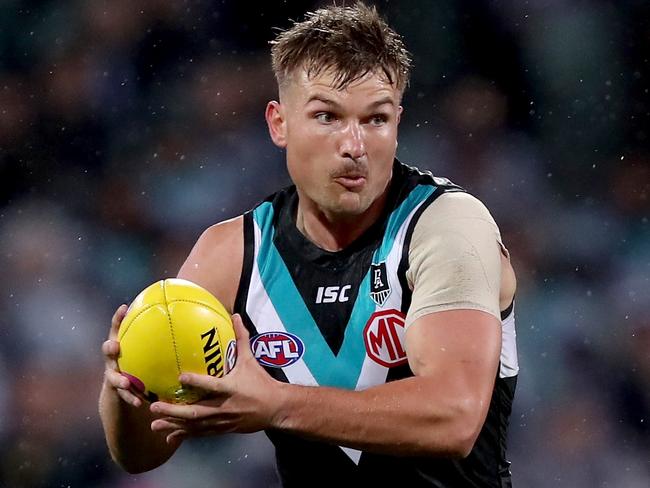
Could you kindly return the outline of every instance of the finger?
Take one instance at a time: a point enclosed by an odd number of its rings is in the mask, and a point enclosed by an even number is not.
[[[142,404],[142,400],[138,396],[131,392],[131,391],[120,388],[116,390],[121,399],[130,405],[134,407],[140,407]]]
[[[120,348],[119,344],[116,340],[108,339],[102,345],[102,352],[106,357],[114,359],[118,357]]]
[[[184,373],[179,376],[179,380],[182,385],[197,387],[213,394],[215,393],[219,393],[219,381],[212,376],[208,375],[204,375],[192,373]]]
[[[117,371],[112,369],[106,369],[104,375],[109,385],[116,389],[120,389],[129,390],[131,386],[131,383],[128,378],[127,378]]]
[[[186,432],[182,430],[178,430],[173,432],[166,437],[166,441],[168,445],[176,448],[180,446],[180,445],[187,436]]]
[[[174,417],[161,417],[151,421],[151,430],[161,432],[166,431],[170,432],[178,430],[181,430],[188,434],[193,434],[205,429],[208,424],[216,426],[217,422],[215,419],[201,419],[187,420]]]
[[[155,414],[165,417],[173,417],[181,419],[192,419],[198,417],[198,413],[195,407],[191,405],[173,404],[165,402],[155,402],[150,405],[150,411]]]
[[[245,340],[247,343],[249,340],[249,333],[244,325],[242,320],[240,314],[235,314],[232,316],[232,320],[236,336],[238,340]]]
[[[212,404],[210,405],[203,405],[199,402],[190,405],[178,404],[174,404],[163,402],[155,402],[151,404],[150,409],[152,413],[165,417],[174,417],[177,419],[181,419],[190,420],[203,418],[215,415],[217,412],[215,410],[216,406]]]
[[[128,308],[126,304],[121,304],[116,310],[112,318],[111,323],[111,328],[109,334],[109,339],[116,340],[118,335],[118,330],[121,323],[126,314]]]
[[[250,343],[250,336],[248,331],[244,325],[240,315],[236,314],[232,316],[233,324],[237,340],[237,352],[238,356],[252,356],[251,348]]]
[[[232,431],[232,426],[228,423],[221,423],[212,421],[209,425],[203,421],[190,422],[186,423],[165,419],[159,419],[151,423],[151,430],[163,434],[167,434],[167,439],[170,436],[174,437],[178,436],[184,439],[191,436],[203,436],[216,435]]]
[[[106,381],[118,394],[124,401],[136,407],[140,407],[143,403],[143,399],[137,392],[132,389],[132,385],[129,380],[116,370],[106,369],[104,375]]]
[[[162,432],[167,431],[172,432],[180,430],[187,432],[187,428],[186,424],[182,421],[177,419],[167,417],[165,418],[160,418],[152,421],[151,426],[151,430],[157,432]]]

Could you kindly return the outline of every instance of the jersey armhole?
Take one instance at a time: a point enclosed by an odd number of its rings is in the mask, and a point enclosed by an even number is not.
[[[249,211],[243,215],[243,241],[244,249],[242,270],[236,295],[233,312],[241,315],[247,318],[246,311],[246,306],[248,295],[251,275],[253,266],[254,254],[254,230],[253,213]]]

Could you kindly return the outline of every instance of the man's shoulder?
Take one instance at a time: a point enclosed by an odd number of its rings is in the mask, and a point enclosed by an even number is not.
[[[489,220],[493,219],[488,209],[484,203],[472,194],[462,191],[451,191],[442,193],[429,207],[428,211],[430,218],[446,218],[450,217],[465,218],[480,218]]]
[[[419,217],[415,224],[412,241],[414,248],[418,243],[428,245],[442,240],[450,242],[463,236],[462,239],[481,240],[490,236],[495,236],[498,242],[501,242],[500,232],[495,220],[483,202],[476,197],[466,192],[445,192],[440,195],[427,206]]]
[[[204,243],[211,247],[231,244],[238,239],[241,239],[243,244],[243,229],[244,215],[238,215],[238,216],[212,225],[206,229],[204,231],[197,242]]]
[[[243,216],[236,217],[210,226],[200,236],[179,272],[178,276],[196,282],[211,292],[225,305],[228,310],[232,310],[243,262],[244,245],[243,228]]]
[[[200,256],[212,265],[217,267],[226,266],[234,260],[240,260],[243,255],[244,241],[244,215],[240,215],[235,217],[212,225],[205,230],[198,239],[195,245],[195,251],[198,251]]]

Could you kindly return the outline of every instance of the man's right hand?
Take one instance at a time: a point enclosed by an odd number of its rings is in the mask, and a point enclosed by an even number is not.
[[[120,373],[117,362],[120,349],[119,343],[117,339],[119,327],[127,312],[127,304],[122,304],[115,312],[112,318],[111,326],[108,339],[102,345],[102,352],[104,356],[105,364],[104,378],[107,385],[116,391],[120,398],[127,403],[135,407],[141,407],[144,401],[132,390],[130,380]]]
[[[117,360],[120,350],[118,335],[119,327],[127,312],[127,305],[120,305],[113,316],[109,336],[101,347],[105,362],[104,379],[99,401],[99,411],[111,457],[124,469],[130,473],[139,473],[156,468],[170,458],[182,442],[182,437],[173,437],[170,442],[166,442],[166,435],[151,431],[151,424],[156,418],[146,406],[146,402],[132,386],[128,378],[120,373]]]

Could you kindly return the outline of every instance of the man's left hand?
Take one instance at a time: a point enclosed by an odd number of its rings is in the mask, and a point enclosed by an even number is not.
[[[173,442],[189,436],[217,435],[227,433],[249,433],[263,430],[271,426],[278,411],[282,384],[270,377],[258,363],[250,350],[249,335],[238,314],[232,316],[237,340],[237,362],[232,371],[221,379],[206,375],[184,373],[179,377],[182,384],[201,388],[209,392],[206,398],[193,404],[186,405],[157,402],[151,404],[150,408],[153,413],[164,416],[152,422],[151,427],[153,431],[167,432],[167,442]]]

